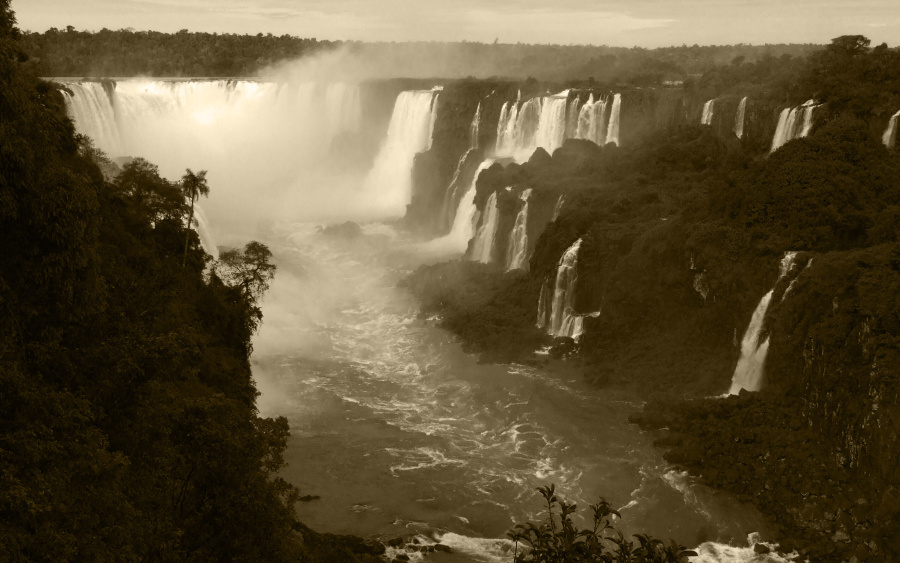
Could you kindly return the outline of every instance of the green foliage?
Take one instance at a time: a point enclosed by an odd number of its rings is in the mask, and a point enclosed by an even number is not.
[[[870,39],[860,35],[849,35],[836,38],[823,50],[810,57],[810,61],[801,78],[801,88],[820,102],[827,103],[831,112],[837,115],[846,112],[860,118],[872,116],[886,116],[895,113],[900,106],[900,51],[888,48],[885,43],[870,49]]]
[[[271,263],[272,253],[265,244],[255,241],[250,241],[243,250],[231,249],[222,253],[218,262],[215,266],[216,274],[229,285],[239,288],[247,298],[255,301],[268,289],[269,285],[275,274],[276,266]]]
[[[338,43],[289,36],[192,33],[185,30],[174,34],[126,29],[115,31],[104,29],[94,33],[69,29],[63,31],[52,28],[43,33],[26,33],[23,39],[24,48],[31,57],[35,72],[42,76],[152,76],[175,77],[206,76],[232,77],[253,75],[270,64],[333,48]]]
[[[254,265],[250,282],[230,287],[215,275],[203,276],[208,259],[185,220],[187,206],[179,185],[159,176],[157,167],[139,158],[129,163],[109,182],[96,163],[113,170],[108,159],[74,132],[59,92],[25,73],[9,38],[14,20],[6,2],[0,5],[0,113],[0,232],[0,421],[0,561],[96,561],[197,560],[296,561],[305,555],[293,532],[296,489],[277,477],[288,433],[287,420],[260,418],[249,364],[250,338],[261,316],[255,303],[274,273],[267,248],[254,242],[241,255]]]
[[[194,210],[195,200],[201,196],[208,197],[210,189],[206,180],[206,170],[195,173],[190,169],[187,169],[181,181],[181,190],[184,198],[190,201],[190,207],[185,229],[186,231],[183,262],[182,267],[186,264],[187,254],[191,230],[194,223]]]
[[[718,65],[726,65],[736,57],[743,57],[750,62],[765,58],[798,57],[822,47],[813,45],[776,45],[684,46],[653,49],[582,45],[539,45],[463,42],[372,43],[323,41],[292,36],[217,34],[182,31],[172,34],[149,31],[120,30],[80,31],[70,26],[65,30],[52,28],[42,33],[26,33],[23,41],[36,72],[43,76],[159,76],[172,77],[211,76],[224,77],[251,76],[272,64],[343,47],[353,54],[367,53],[381,60],[402,61],[410,76],[429,76],[436,64],[443,63],[451,75],[531,77],[586,86],[629,84],[641,87],[659,85],[662,81],[700,74]]]
[[[611,508],[607,501],[601,497],[596,504],[590,506],[592,527],[579,530],[572,520],[572,514],[576,512],[577,506],[559,498],[556,493],[554,484],[537,488],[547,505],[547,522],[538,524],[530,522],[516,526],[506,534],[515,544],[514,563],[577,563],[581,562],[634,563],[685,563],[688,556],[697,554],[672,541],[667,547],[662,541],[643,534],[634,535],[638,540],[638,545],[625,539],[621,532],[616,531],[613,524],[614,518],[620,518],[620,514]],[[523,549],[519,553],[519,543]]]

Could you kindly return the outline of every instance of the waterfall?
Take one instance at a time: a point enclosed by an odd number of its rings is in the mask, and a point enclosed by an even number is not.
[[[472,248],[471,260],[487,263],[491,262],[494,243],[498,224],[499,212],[497,201],[497,192],[492,192],[487,201],[480,225],[475,235]]]
[[[459,201],[458,207],[455,213],[450,231],[447,235],[437,240],[434,244],[442,246],[451,244],[454,249],[464,252],[468,243],[473,236],[476,227],[475,222],[477,208],[475,203],[476,187],[478,178],[482,172],[494,164],[495,160],[487,159],[481,163],[476,171],[468,189]]]
[[[806,137],[811,130],[813,123],[812,117],[815,107],[817,107],[812,100],[803,105],[803,121],[802,128],[798,136],[801,137]]]
[[[745,117],[746,107],[748,97],[743,97],[740,102],[736,114],[734,129],[734,132],[738,139],[743,139]]]
[[[427,149],[434,118],[433,99],[437,96],[431,91],[404,91],[397,98],[389,125],[386,139],[365,182],[366,191],[379,195],[392,204],[398,213],[402,213],[403,207],[409,202],[412,186],[411,171],[415,155]]]
[[[578,125],[576,132],[576,138],[589,140],[601,146],[605,145],[606,133],[606,114],[607,100],[602,98],[595,101],[592,93],[588,100],[581,108],[579,112]]]
[[[428,142],[426,150],[430,150],[433,144],[435,126],[438,112],[437,112],[440,93],[438,91],[433,97],[431,104],[429,125],[428,134]]]
[[[714,110],[715,98],[707,101],[704,105],[702,112],[700,124],[710,126],[713,118]]]
[[[445,221],[442,226],[450,226],[454,225],[456,214],[459,208],[459,199],[462,186],[461,181],[461,176],[468,161],[477,151],[479,144],[481,113],[481,102],[479,101],[470,126],[469,140],[470,140],[469,148],[460,159],[449,185],[445,193],[444,201],[442,211],[442,217]],[[503,112],[507,111],[507,107],[504,103],[501,113],[501,121],[503,121]],[[476,178],[481,169],[476,174]]]
[[[896,144],[898,118],[900,118],[900,110],[897,113],[893,114],[883,135],[882,140],[884,145],[889,148],[894,148]]]
[[[542,102],[538,126],[535,136],[535,147],[541,147],[551,154],[562,145],[566,137],[568,90],[558,94],[544,98]]]
[[[520,269],[524,267],[526,261],[528,248],[527,229],[529,199],[532,191],[530,188],[523,191],[520,197],[523,203],[517,215],[510,237],[507,254],[507,270]]]
[[[775,285],[769,292],[765,294],[754,311],[741,343],[741,354],[734,372],[731,386],[728,394],[733,395],[739,393],[742,388],[750,391],[757,391],[761,388],[765,361],[769,345],[769,336],[760,344],[760,339],[766,314],[776,286],[793,267],[797,252],[787,252],[781,260],[779,275]]]
[[[578,239],[564,252],[559,261],[557,273],[551,294],[551,286],[549,277],[545,282],[539,301],[538,328],[546,328],[548,335],[559,337],[564,336],[576,339],[583,333],[583,316],[574,313],[575,295],[575,289],[577,281],[577,257],[583,239]]]
[[[78,131],[92,138],[96,147],[109,153],[119,147],[121,141],[119,136],[112,96],[108,94],[101,83],[95,82],[71,83],[66,84],[73,94],[63,91],[67,110],[74,122]],[[122,152],[115,152],[112,156],[121,156]]]
[[[550,304],[552,301],[552,293],[551,288],[550,279],[549,277],[544,280],[539,296],[537,321],[536,322],[536,327],[540,329],[545,329],[549,323],[550,317]]]
[[[566,119],[565,138],[576,138],[580,113],[579,98],[576,96],[569,105],[567,110]]]
[[[558,218],[565,201],[565,193],[559,197],[554,209],[553,215],[551,221],[556,221]]]
[[[194,201],[194,218],[197,224],[197,230],[202,247],[206,253],[212,256],[214,260],[219,260],[219,253],[210,229],[210,223],[205,213],[200,204]]]
[[[621,94],[615,94],[614,96],[608,124],[608,131],[606,140],[606,144],[611,143],[619,144],[619,136],[621,101]]]
[[[118,81],[108,94],[98,82],[66,82],[73,95],[66,94],[67,107],[78,131],[92,137],[97,147],[111,156],[141,155],[164,165],[169,153],[198,153],[212,145],[221,145],[247,134],[251,123],[265,128],[273,123],[303,123],[303,128],[295,128],[287,142],[307,144],[326,151],[334,139],[343,133],[358,131],[361,120],[361,106],[358,86],[352,84],[338,83],[325,84],[307,83],[292,85],[242,80],[173,81],[136,79]],[[157,143],[156,135],[169,135],[168,143]],[[179,144],[177,136],[184,136],[186,132],[191,136]],[[189,133],[185,129],[191,125],[196,126]]]
[[[621,94],[615,94],[607,120],[607,99],[597,99],[591,94],[587,102],[580,106],[577,98],[569,101],[569,90],[554,95],[531,98],[519,106],[519,103],[505,103],[501,109],[497,130],[495,153],[498,157],[508,157],[520,162],[528,159],[539,146],[551,153],[562,145],[566,138],[576,138],[590,140],[601,146],[611,142],[619,144],[619,119],[621,104]]]
[[[786,108],[781,112],[772,143],[770,154],[791,140],[798,138],[807,136],[812,128],[813,122],[813,113],[817,105],[814,100],[809,100],[802,105],[794,108]]]
[[[333,142],[343,135],[356,133],[361,128],[362,114],[359,87],[353,83],[312,83],[286,84],[240,80],[169,81],[163,80],[130,79],[117,81],[108,91],[98,82],[67,82],[66,105],[78,131],[91,137],[97,147],[112,157],[139,155],[159,165],[162,175],[179,176],[188,167],[208,167],[221,172],[227,165],[244,168],[246,179],[260,176],[248,162],[269,170],[273,161],[297,163],[298,158],[306,157],[310,161],[321,161],[332,149]]]
[[[470,126],[470,141],[469,148],[474,149],[478,148],[479,144],[480,123],[481,117],[481,103],[479,100],[473,120]]]
[[[551,96],[534,97],[522,103],[506,103],[502,107],[497,129],[497,141],[494,154],[499,157],[512,158],[520,163],[527,160],[539,146],[551,153],[562,145],[565,139],[576,134],[578,126],[575,117],[577,113],[577,100],[569,101],[569,90]]]

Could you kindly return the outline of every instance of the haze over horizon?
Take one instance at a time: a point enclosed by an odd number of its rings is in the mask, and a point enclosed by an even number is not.
[[[685,0],[665,3],[658,0],[559,0],[552,4],[535,0],[498,0],[487,6],[476,0],[437,2],[433,0],[383,0],[377,3],[360,0],[80,0],[75,11],[59,0],[13,0],[13,6],[21,29],[42,32],[52,27],[63,29],[70,24],[79,30],[128,29],[174,32],[184,28],[191,31],[246,34],[267,33],[334,40],[387,41],[461,41],[517,43],[590,44],[649,48],[688,44],[826,43],[840,35],[861,34],[870,38],[873,44],[887,43],[896,47],[900,41],[900,7],[895,0],[859,0],[852,3],[838,0]]]

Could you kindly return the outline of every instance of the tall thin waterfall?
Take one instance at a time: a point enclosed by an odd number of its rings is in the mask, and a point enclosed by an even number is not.
[[[568,104],[566,116],[566,127],[565,138],[576,138],[579,123],[580,109],[578,99],[577,97]]]
[[[564,252],[559,261],[557,273],[554,283],[551,287],[550,279],[546,279],[539,299],[537,328],[544,328],[550,336],[564,336],[576,339],[583,333],[583,316],[574,313],[575,291],[577,280],[577,261],[582,239],[578,239]]]
[[[433,119],[433,99],[437,96],[431,91],[408,91],[400,93],[396,101],[385,141],[365,182],[366,191],[381,194],[399,213],[410,199],[412,185],[411,172],[415,155],[428,147]]]
[[[775,289],[774,285],[771,290],[763,296],[752,316],[750,322],[742,340],[741,349],[741,354],[734,372],[731,386],[728,394],[738,394],[742,388],[751,391],[757,391],[761,388],[764,371],[764,366],[769,344],[769,336],[761,343],[760,338],[768,308]],[[795,262],[796,252],[787,252],[781,260],[779,276],[776,282],[776,286],[791,270]]]
[[[439,245],[452,245],[453,249],[463,252],[476,231],[476,214],[477,210],[475,200],[477,181],[481,173],[495,163],[495,159],[486,159],[479,166],[475,173],[468,189],[459,201],[450,232],[445,236],[435,242]]]
[[[605,144],[606,138],[606,118],[607,100],[603,98],[595,100],[592,93],[586,102],[581,107],[579,112],[577,128],[575,134],[576,138],[589,140],[601,146]]]
[[[479,100],[470,128],[470,141],[469,148],[474,149],[478,148],[479,144],[480,125],[481,117],[481,103]]]
[[[791,140],[798,138],[807,136],[812,128],[813,122],[813,113],[817,105],[814,100],[809,100],[802,105],[794,108],[786,108],[781,112],[775,134],[774,133],[770,154]]]
[[[713,119],[715,103],[716,99],[712,99],[705,102],[702,112],[700,123],[702,125],[711,125]]]
[[[611,143],[619,144],[620,115],[621,105],[621,94],[616,93],[614,96],[610,113],[606,143]]]
[[[485,210],[479,227],[475,235],[471,254],[470,258],[475,261],[479,261],[483,263],[487,263],[491,262],[494,243],[498,226],[499,210],[497,202],[497,192],[492,192],[486,203]]]
[[[567,123],[567,104],[569,91],[567,90],[555,95],[547,97],[542,100],[540,116],[535,138],[535,145],[544,149],[551,153],[562,145],[566,137]]]
[[[896,144],[898,118],[900,118],[900,110],[897,113],[893,114],[883,135],[882,140],[884,145],[889,148],[894,148]]]
[[[431,104],[429,125],[427,150],[430,150],[433,144],[435,126],[438,113],[438,104],[440,96],[440,93],[436,93],[433,97]]]
[[[746,106],[748,98],[747,97],[743,97],[740,102],[736,113],[734,129],[733,129],[735,134],[739,139],[743,138],[745,118]]]
[[[523,203],[518,213],[510,236],[507,254],[507,270],[511,270],[523,268],[526,262],[528,250],[527,228],[529,200],[532,191],[530,188],[523,191],[520,197]]]
[[[201,206],[195,200],[194,205],[194,218],[197,224],[197,231],[200,239],[201,245],[206,253],[211,255],[213,259],[218,260],[219,254],[216,244],[211,232],[209,220]]]
[[[460,208],[460,198],[469,193],[462,190],[467,187],[463,184],[464,180],[461,176],[470,158],[473,158],[479,146],[481,114],[481,102],[479,101],[469,129],[469,148],[460,159],[452,178],[445,193],[442,211],[443,225],[452,229],[457,212]],[[505,104],[502,111],[506,111],[507,107]],[[476,179],[480,169],[476,174]]]
[[[565,193],[558,198],[558,199],[554,209],[553,215],[551,221],[556,221],[559,216],[565,201]]]

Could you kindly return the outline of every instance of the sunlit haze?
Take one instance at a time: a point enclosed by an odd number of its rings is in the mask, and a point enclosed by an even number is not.
[[[488,3],[474,0],[381,0],[375,3],[361,0],[78,0],[16,0],[12,3],[22,29],[39,31],[71,25],[80,30],[129,29],[174,32],[184,28],[194,31],[247,34],[268,33],[336,40],[389,41],[467,41],[513,43],[594,44],[653,47],[684,44],[785,43],[824,43],[841,34],[863,34],[877,43],[897,45],[900,34],[900,5],[894,0],[684,0],[680,1],[632,0],[628,1],[562,0],[553,3],[534,0],[501,0]]]

